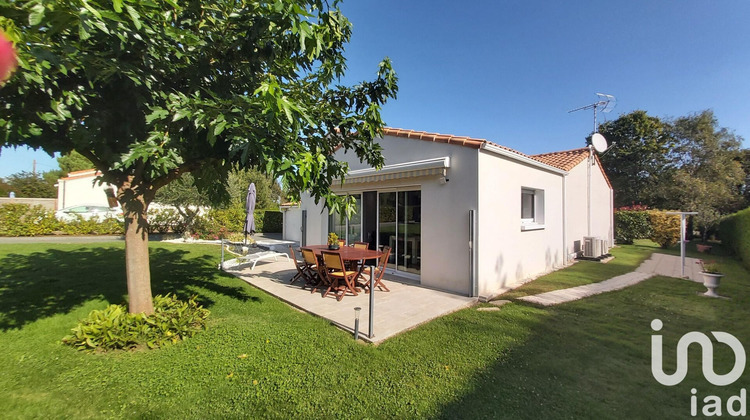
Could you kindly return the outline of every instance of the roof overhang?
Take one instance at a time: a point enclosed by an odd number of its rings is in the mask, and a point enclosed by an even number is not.
[[[487,142],[480,147],[480,149],[498,155],[538,168],[560,175],[567,175],[568,171],[563,170],[531,158],[497,146],[491,143]]]
[[[371,168],[349,171],[344,180],[344,184],[379,182],[417,177],[445,175],[447,170],[450,166],[450,157],[441,157],[395,164],[391,165],[385,165],[379,170]]]

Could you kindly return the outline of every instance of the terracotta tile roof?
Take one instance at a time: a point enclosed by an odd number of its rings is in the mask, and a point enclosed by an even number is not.
[[[588,147],[564,151],[541,154],[530,156],[532,158],[541,162],[569,172],[576,166],[582,162],[587,158],[589,151]],[[605,171],[597,154],[594,154],[596,164],[600,169],[605,180],[611,189],[612,185]]]
[[[564,151],[541,154],[531,156],[533,159],[566,171],[570,171],[587,157],[589,152],[588,147]]]
[[[81,178],[92,177],[101,175],[101,173],[95,169],[87,169],[89,170],[84,170],[69,172],[67,177],[61,178],[61,180],[66,180],[77,179]]]
[[[515,150],[489,141],[485,139],[480,139],[463,136],[457,136],[449,134],[432,133],[428,132],[397,128],[384,127],[384,135],[388,135],[407,138],[443,143],[454,144],[466,147],[477,149],[481,148],[485,144],[489,144],[517,154],[526,157],[530,157],[520,152]]]

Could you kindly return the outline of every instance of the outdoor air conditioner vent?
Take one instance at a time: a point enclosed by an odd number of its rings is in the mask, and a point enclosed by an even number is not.
[[[590,258],[594,258],[599,255],[595,255],[596,251],[596,243],[597,237],[583,237],[583,245],[584,257]]]

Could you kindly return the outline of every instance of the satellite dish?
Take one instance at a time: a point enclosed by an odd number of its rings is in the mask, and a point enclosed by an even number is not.
[[[606,151],[608,147],[607,141],[606,140],[604,136],[599,133],[594,133],[591,138],[591,142],[594,148],[598,153],[602,153]]]

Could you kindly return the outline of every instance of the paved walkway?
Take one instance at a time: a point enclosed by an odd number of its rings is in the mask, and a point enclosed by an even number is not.
[[[247,264],[227,271],[254,286],[261,289],[295,307],[328,320],[333,324],[347,331],[354,332],[354,307],[361,307],[360,324],[360,337],[365,341],[377,343],[436,318],[473,305],[477,299],[434,290],[402,282],[384,280],[391,292],[376,291],[374,299],[374,337],[368,339],[369,313],[369,294],[361,293],[357,296],[348,295],[338,302],[333,295],[323,298],[320,291],[312,295],[309,288],[303,290],[301,281],[289,284],[290,280],[296,272],[293,262],[281,260],[277,262],[259,262],[253,271]]]
[[[677,256],[655,253],[650,258],[642,263],[635,271],[600,282],[529,296],[518,298],[521,300],[545,306],[555,305],[580,299],[589,296],[625,288],[631,286],[656,275],[681,278],[681,258]],[[702,282],[700,274],[700,267],[696,258],[686,258],[685,267],[686,278],[693,281]]]

